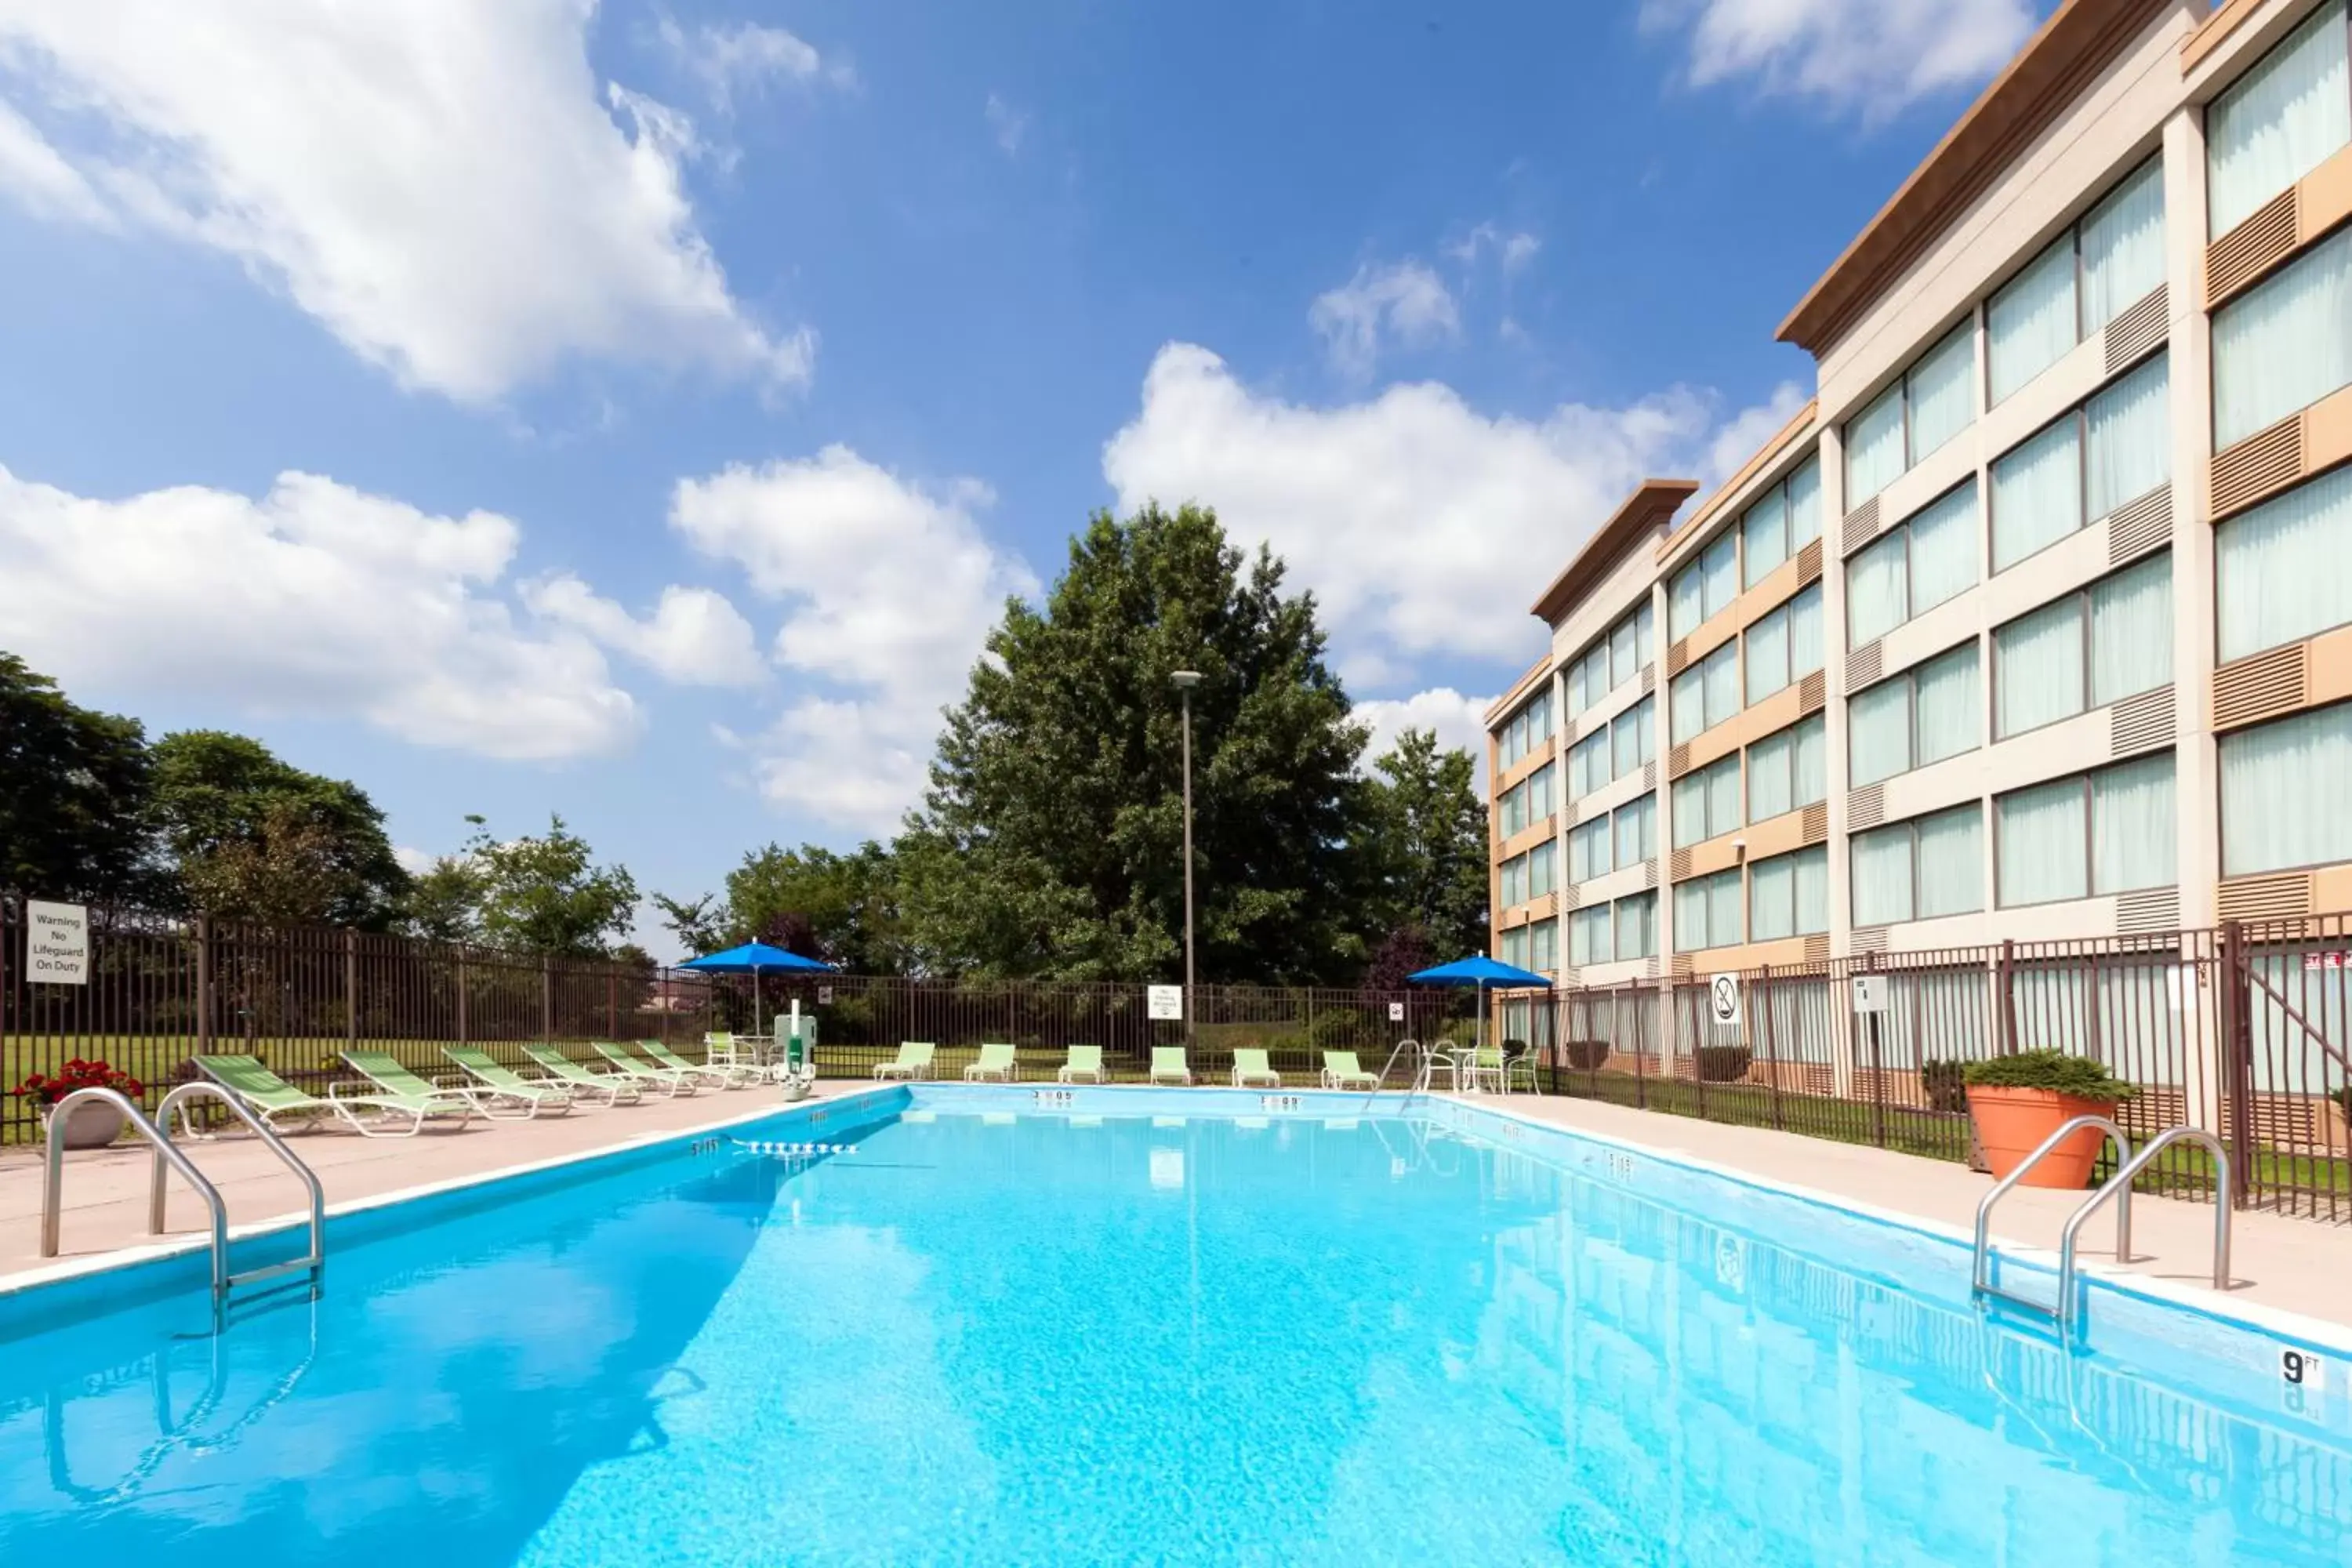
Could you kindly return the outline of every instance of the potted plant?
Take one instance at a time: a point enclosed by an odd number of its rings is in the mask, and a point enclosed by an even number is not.
[[[1963,1069],[1970,1118],[1994,1178],[2004,1178],[2067,1121],[2081,1115],[2112,1115],[2116,1105],[2137,1095],[2137,1087],[2116,1078],[2102,1062],[2058,1050],[2035,1050],[1969,1063]],[[2025,1175],[2022,1184],[2079,1191],[2087,1184],[2105,1142],[2105,1135],[2095,1128],[2084,1129],[2055,1148]]]
[[[56,1075],[30,1074],[9,1093],[30,1100],[42,1109],[45,1126],[50,1116],[50,1108],[76,1090],[91,1088],[110,1089],[133,1098],[143,1093],[140,1080],[101,1060],[77,1058],[67,1061]],[[70,1150],[105,1147],[120,1136],[127,1121],[120,1106],[105,1100],[89,1100],[75,1106],[68,1113],[64,1133],[64,1145]]]

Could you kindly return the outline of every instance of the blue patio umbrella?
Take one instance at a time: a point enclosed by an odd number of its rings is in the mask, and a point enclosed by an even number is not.
[[[755,1036],[760,1032],[760,1003],[757,976],[765,970],[835,973],[835,966],[755,941],[722,952],[686,961],[680,967],[709,973],[749,973],[754,975]]]
[[[1526,988],[1551,989],[1551,982],[1547,976],[1482,955],[1474,955],[1412,973],[1407,978],[1413,984],[1475,987],[1482,996],[1477,1016],[1478,1044],[1483,1047],[1485,1013],[1484,994],[1497,988],[1521,989]]]

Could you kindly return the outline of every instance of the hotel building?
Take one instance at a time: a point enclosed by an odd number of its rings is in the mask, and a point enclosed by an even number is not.
[[[1534,602],[1551,647],[1489,711],[1496,955],[1586,987],[1857,956],[2142,933],[2352,908],[2352,35],[2346,0],[2067,0],[1796,306],[1778,333],[1816,358],[1816,397],[1702,504],[1686,479],[1643,483]]]

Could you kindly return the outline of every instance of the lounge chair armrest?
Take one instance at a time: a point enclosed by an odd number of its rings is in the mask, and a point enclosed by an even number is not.
[[[460,1073],[437,1075],[431,1081],[435,1089],[441,1090],[470,1091],[478,1087],[469,1075]]]
[[[380,1098],[383,1091],[377,1086],[365,1080],[338,1079],[328,1085],[328,1099],[340,1100],[351,1098]]]

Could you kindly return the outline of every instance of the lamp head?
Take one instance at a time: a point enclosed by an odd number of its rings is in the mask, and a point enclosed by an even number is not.
[[[1201,672],[1191,670],[1178,670],[1172,672],[1171,678],[1174,685],[1180,689],[1188,690],[1197,686],[1202,679]]]

